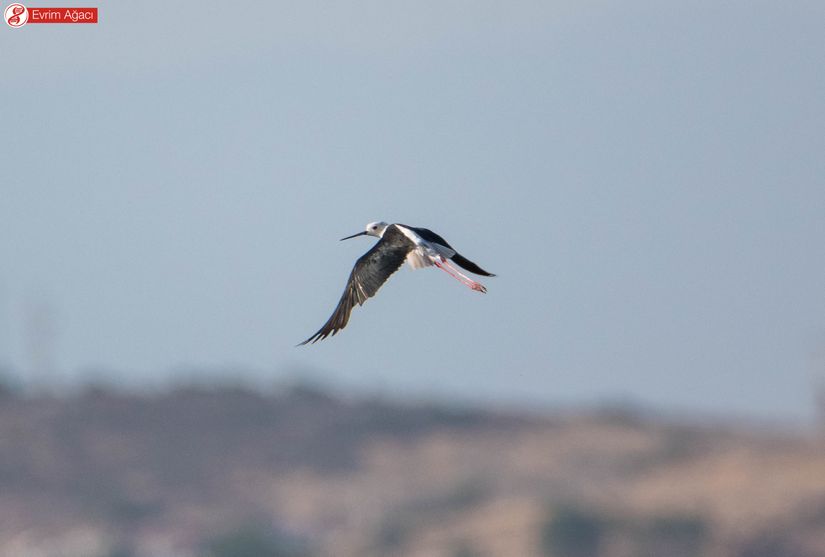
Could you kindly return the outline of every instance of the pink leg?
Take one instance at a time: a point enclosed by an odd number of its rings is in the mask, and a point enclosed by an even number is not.
[[[434,261],[435,265],[449,274],[454,278],[458,280],[473,290],[486,293],[486,288],[481,284],[467,277],[458,271],[453,267],[442,257],[441,262]]]

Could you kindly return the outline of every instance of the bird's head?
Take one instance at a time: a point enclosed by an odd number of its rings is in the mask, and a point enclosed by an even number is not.
[[[364,231],[341,239],[344,240],[352,238],[363,235],[375,236],[380,238],[383,234],[386,229],[389,225],[381,220],[377,222],[372,222],[367,224]]]

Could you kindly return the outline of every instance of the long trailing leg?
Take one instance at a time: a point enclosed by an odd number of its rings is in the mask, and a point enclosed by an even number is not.
[[[445,258],[441,257],[437,259],[432,260],[436,266],[441,269],[473,290],[486,293],[486,287],[480,283],[477,282],[464,275],[459,271],[449,264]]]

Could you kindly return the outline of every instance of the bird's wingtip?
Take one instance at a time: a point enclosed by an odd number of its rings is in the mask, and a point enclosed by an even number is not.
[[[314,343],[317,338],[314,338],[318,335],[313,335],[304,341],[297,344],[294,346],[297,347],[304,346],[310,343]]]

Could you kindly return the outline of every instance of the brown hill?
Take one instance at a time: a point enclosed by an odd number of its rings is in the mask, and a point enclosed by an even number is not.
[[[63,398],[0,397],[0,555],[82,557],[297,556],[489,556],[629,557],[638,555],[762,557],[809,557],[825,555],[825,444],[819,440],[752,429],[683,424],[615,412],[545,417],[430,405],[342,399],[306,386],[271,396],[240,388],[186,388],[155,395],[121,394],[99,389]]]

